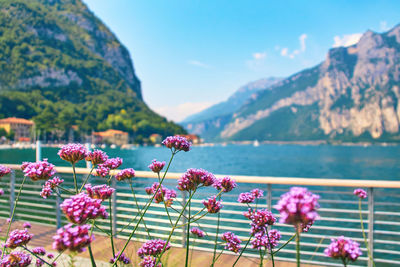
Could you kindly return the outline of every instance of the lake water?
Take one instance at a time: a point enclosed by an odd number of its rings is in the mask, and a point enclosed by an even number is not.
[[[267,144],[256,147],[249,145],[236,145],[201,147],[194,146],[190,152],[181,152],[176,155],[170,170],[176,172],[183,172],[189,168],[203,168],[217,174],[278,176],[283,177],[337,178],[352,179],[369,179],[400,180],[400,146],[344,146],[322,145],[292,145]],[[104,149],[112,157],[118,156],[124,159],[123,168],[131,167],[137,170],[146,170],[152,159],[168,161],[170,156],[170,150],[163,147],[140,147],[134,150]],[[35,149],[8,149],[0,151],[0,163],[10,163],[19,164],[24,161],[35,161]],[[62,161],[57,155],[58,148],[50,148],[44,147],[42,151],[42,156],[54,164],[68,166],[66,162]]]

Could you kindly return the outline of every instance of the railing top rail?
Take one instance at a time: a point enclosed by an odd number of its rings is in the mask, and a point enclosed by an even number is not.
[[[326,178],[311,178],[289,177],[260,176],[259,176],[229,175],[237,181],[235,182],[245,183],[268,184],[293,185],[314,186],[327,186],[350,187],[379,188],[400,188],[400,181],[378,180],[366,180],[348,179]],[[136,176],[142,178],[156,178],[156,176],[153,172],[147,171],[136,171]],[[72,167],[56,167],[57,173],[72,173]],[[178,179],[181,177],[182,173],[168,173],[165,179]],[[88,174],[91,170],[87,168],[76,168],[76,174]],[[20,165],[14,164],[2,164],[13,169],[20,169]],[[223,177],[228,175],[220,175],[216,174],[217,177]],[[118,170],[111,173],[118,174]]]

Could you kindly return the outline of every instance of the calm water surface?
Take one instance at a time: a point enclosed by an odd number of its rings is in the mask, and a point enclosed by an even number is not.
[[[400,180],[400,146],[343,146],[321,145],[313,146],[268,144],[257,147],[250,145],[235,145],[204,147],[195,147],[189,152],[181,152],[176,155],[170,170],[176,172],[182,172],[189,168],[203,168],[217,174],[257,175],[274,176],[330,178],[375,179]],[[141,147],[134,150],[104,149],[112,157],[118,156],[124,159],[123,167],[132,167],[137,170],[146,170],[152,159],[168,161],[171,153],[167,148]],[[35,161],[35,150],[29,149],[9,149],[0,151],[0,163],[12,163],[19,164],[24,161]],[[42,148],[42,156],[57,165],[69,166],[57,156],[58,148]]]

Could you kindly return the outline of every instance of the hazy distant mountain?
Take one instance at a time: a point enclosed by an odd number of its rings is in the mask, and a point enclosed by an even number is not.
[[[193,133],[201,135],[203,137],[208,138],[213,137],[214,133],[220,131],[226,123],[228,123],[234,112],[238,111],[241,107],[255,95],[255,93],[261,90],[266,89],[280,81],[282,79],[280,78],[271,77],[266,79],[261,79],[247,84],[241,87],[225,101],[214,105],[200,112],[185,118],[180,124]]]
[[[324,62],[312,68],[304,70],[285,79],[265,90],[261,90],[229,118],[222,129],[213,132],[214,139],[237,140],[327,140],[354,141],[399,141],[400,101],[400,24],[391,30],[381,34],[368,31],[364,34],[357,44],[349,47],[341,47],[330,49]]]

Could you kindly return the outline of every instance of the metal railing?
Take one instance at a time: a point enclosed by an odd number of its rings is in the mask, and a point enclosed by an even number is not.
[[[400,181],[324,179],[250,176],[233,176],[239,187],[223,196],[223,208],[221,212],[220,234],[226,231],[235,232],[243,241],[249,238],[249,221],[242,214],[248,207],[237,202],[238,194],[257,187],[265,191],[265,196],[258,204],[258,208],[269,208],[279,219],[279,214],[272,208],[282,194],[288,191],[291,186],[306,186],[314,193],[320,195],[320,219],[313,225],[308,233],[303,233],[301,238],[302,262],[312,264],[331,266],[341,266],[340,263],[324,256],[323,250],[330,244],[330,239],[342,235],[352,238],[361,244],[363,254],[352,266],[372,266],[363,242],[358,207],[358,198],[353,195],[353,189],[361,187],[368,190],[368,200],[362,201],[362,214],[369,243],[369,248],[373,253],[375,263],[379,266],[389,266],[400,265]],[[16,213],[18,219],[60,227],[68,222],[58,209],[62,198],[53,196],[46,200],[39,196],[42,183],[27,181],[22,192]],[[137,212],[130,188],[126,183],[116,183],[114,178],[114,186],[117,190],[112,200],[115,222],[113,227],[119,238],[127,238],[133,228],[126,225],[136,217]],[[19,170],[19,165],[5,165],[11,167],[14,171],[0,180],[1,187],[5,189],[5,196],[10,199],[0,198],[0,217],[9,217],[15,197],[15,192],[19,189],[23,174]],[[164,212],[164,205],[154,203],[143,218],[152,238],[167,238],[170,228],[170,223]],[[212,251],[216,232],[217,214],[209,214],[193,226],[201,227],[207,234],[203,239],[191,239],[191,243],[197,250]],[[133,182],[139,206],[143,207],[149,198],[144,189],[157,180],[155,174],[151,172],[137,171]],[[197,212],[203,207],[201,200],[217,192],[211,188],[203,188],[192,202],[192,211]],[[295,261],[295,247],[293,242],[280,251],[276,260]],[[57,174],[65,180],[64,185],[73,188],[71,167],[57,167]],[[281,245],[294,234],[293,226],[277,223],[274,227],[282,232]],[[177,229],[171,241],[173,246],[186,247],[185,229]],[[168,173],[163,184],[169,188],[175,188],[177,179],[182,175],[177,173]],[[134,240],[141,241],[148,239],[148,234],[142,223],[134,235]],[[182,191],[172,207],[181,209],[179,202],[187,197]],[[77,168],[78,178],[83,179],[89,171],[87,168]],[[250,249],[245,252],[245,256],[258,257],[257,251]],[[105,181],[97,177],[90,180],[91,184],[101,184]],[[108,228],[108,221],[99,221],[100,227]],[[178,213],[171,212],[172,219],[177,219]]]

